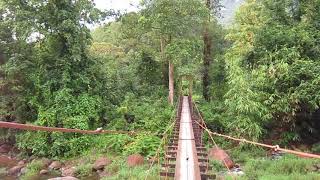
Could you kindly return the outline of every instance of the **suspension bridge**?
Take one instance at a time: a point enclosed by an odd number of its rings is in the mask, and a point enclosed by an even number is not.
[[[151,163],[150,168],[154,165],[156,160],[161,168],[159,173],[160,177],[164,179],[191,180],[198,180],[215,179],[216,177],[209,164],[208,153],[203,140],[203,136],[205,132],[208,134],[214,146],[218,147],[213,138],[213,136],[218,136],[230,140],[241,142],[272,149],[275,151],[280,151],[293,154],[300,156],[320,159],[320,155],[307,153],[280,148],[278,145],[269,145],[247,140],[242,138],[238,138],[213,132],[207,128],[206,124],[199,111],[196,105],[192,100],[191,96],[181,96],[178,101],[176,109],[176,114],[172,123],[163,134],[162,140],[155,157],[153,158],[153,162]],[[0,121],[0,128],[17,129],[32,131],[39,131],[56,132],[71,133],[94,134],[126,134],[135,135],[136,132],[103,130],[102,129],[92,130],[85,130],[73,129],[50,127],[46,127],[27,124],[23,124]],[[165,154],[163,158],[160,157],[160,149],[165,146]],[[225,160],[222,160],[228,171],[230,170]],[[145,178],[148,179],[149,171]],[[160,165],[161,158],[163,160]]]

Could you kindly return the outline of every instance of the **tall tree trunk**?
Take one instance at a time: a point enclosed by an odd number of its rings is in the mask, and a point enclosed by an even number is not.
[[[172,62],[169,62],[169,95],[168,99],[170,104],[173,105],[174,99],[174,66]]]
[[[212,50],[212,38],[210,35],[209,29],[210,15],[205,25],[203,36],[204,45],[203,58],[203,75],[202,79],[203,87],[203,96],[206,101],[209,101],[210,99],[209,91],[210,81],[209,72],[210,66],[212,59],[211,48]],[[210,5],[210,0],[207,0],[206,3],[207,8],[210,10],[211,6]]]
[[[162,62],[163,62],[162,67],[162,78],[163,84],[167,89],[168,87],[168,79],[169,81],[168,72],[168,62],[166,61],[164,53],[165,41],[163,37],[161,37],[160,40],[160,53],[162,54],[160,54]]]
[[[166,45],[165,44],[165,40],[162,36],[160,40],[161,46],[161,57],[164,62],[168,62],[168,66],[169,66],[167,73],[169,81],[169,91],[168,100],[171,105],[175,104],[174,103],[174,67],[173,63],[166,59],[165,57],[164,50]],[[169,42],[171,41],[171,37],[169,37]],[[164,74],[164,81],[166,76]],[[164,69],[163,72],[165,72]]]

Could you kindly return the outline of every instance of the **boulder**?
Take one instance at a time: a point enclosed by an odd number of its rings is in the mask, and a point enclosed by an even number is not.
[[[19,161],[17,165],[20,166],[22,166],[26,164],[26,161],[24,160],[20,160],[22,161]]]
[[[127,160],[127,164],[129,167],[133,167],[143,165],[144,163],[144,157],[139,154],[135,154],[128,156]]]
[[[65,177],[72,176],[72,177],[75,176],[76,168],[74,167],[65,167],[61,169],[61,175]]]
[[[53,161],[47,158],[41,158],[41,163],[42,161],[43,167],[41,168],[45,168],[49,166],[52,162]]]
[[[100,178],[112,176],[112,174],[107,172],[106,170],[98,170],[97,172]]]
[[[11,151],[12,147],[11,145],[7,144],[2,144],[0,147],[0,153],[9,153]]]
[[[105,157],[101,157],[97,159],[94,164],[93,167],[94,170],[99,170],[104,169],[104,167],[109,165],[113,162],[111,160]]]
[[[61,168],[62,167],[62,163],[61,163],[58,161],[53,161],[49,166],[49,170],[57,170]]]
[[[224,164],[229,168],[231,168],[235,166],[234,162],[232,161],[230,157],[223,149],[219,148],[211,148],[208,153],[208,157],[211,159],[219,161],[223,164]]]
[[[66,177],[61,177],[51,178],[47,180],[78,180],[80,179],[70,176]]]
[[[49,173],[49,171],[45,169],[42,169],[39,174],[41,175],[45,175]]]
[[[21,170],[24,166],[18,165],[16,166],[15,166],[9,169],[8,171],[8,175],[15,176],[20,174]]]
[[[20,171],[21,176],[22,175],[26,174],[28,170],[27,167],[23,167]]]

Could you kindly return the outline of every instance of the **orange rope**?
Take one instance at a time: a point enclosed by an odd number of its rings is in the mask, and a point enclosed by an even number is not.
[[[30,131],[37,131],[56,132],[72,133],[91,134],[126,134],[135,135],[136,133],[132,131],[131,132],[127,131],[106,130],[89,130],[71,129],[65,128],[49,127],[39,126],[27,124],[14,123],[10,122],[0,121],[0,128],[17,129],[25,130]]]
[[[270,145],[256,142],[244,139],[245,138],[239,139],[241,138],[236,138],[229,136],[221,134],[214,132],[210,132],[211,134],[222,137],[236,141],[241,142],[252,144],[258,146],[260,146],[272,149],[276,151],[281,151],[305,157],[313,158],[317,158],[320,159],[320,155],[308,153],[297,151],[287,149],[279,147],[279,145]]]
[[[246,143],[252,144],[258,146],[260,146],[272,149],[276,151],[281,151],[305,157],[313,158],[317,158],[320,159],[320,155],[308,153],[297,151],[287,149],[279,147],[279,145],[270,145],[256,142],[244,139],[245,138],[237,138],[230,136],[221,134],[214,132],[211,131],[201,125],[196,121],[199,125],[203,127],[209,134],[211,138],[211,136],[210,134],[217,136],[222,137],[236,141]],[[202,119],[201,115],[200,116]],[[197,109],[197,106],[196,107]]]
[[[196,123],[202,128],[206,131],[208,132],[210,138],[214,144],[215,147],[218,148],[219,148],[217,144],[214,140],[209,129],[200,124],[199,122],[195,120]],[[228,167],[226,162],[223,158],[223,162],[225,166],[229,172],[231,171],[229,167]]]
[[[206,124],[201,114],[200,113],[200,112],[196,104],[194,103],[195,106],[199,116],[201,119],[201,120],[204,125],[205,126],[201,125],[198,121],[195,121],[196,123],[206,131],[207,131],[210,138],[214,144],[215,147],[218,148],[219,148],[217,144],[214,140],[211,134],[209,129],[208,129]],[[228,171],[230,172],[230,169],[227,165],[226,161],[223,159],[223,162]]]
[[[147,179],[149,175],[149,173],[151,169],[154,164],[155,160],[158,156],[160,156],[160,153],[161,145],[166,143],[167,133],[174,125],[176,122],[176,118],[166,129],[162,135],[163,136],[158,147],[156,154],[153,158],[152,162],[148,170],[147,169],[147,173],[145,177],[145,180],[147,180]],[[175,108],[176,110],[180,102],[180,98],[175,106]],[[171,122],[172,120],[175,116],[174,117],[174,113],[173,113],[170,119]],[[160,158],[158,160],[158,166],[160,163]],[[160,175],[159,177],[160,180]],[[160,172],[158,173],[160,174]]]

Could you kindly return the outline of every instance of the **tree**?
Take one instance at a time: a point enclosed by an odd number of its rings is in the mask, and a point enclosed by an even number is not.
[[[319,26],[316,19],[319,18],[319,12],[320,4],[318,0],[307,1],[309,2],[288,0],[280,1],[268,0],[264,1],[248,0],[240,9],[237,15],[235,25],[228,37],[233,43],[232,47],[227,54],[227,58],[229,86],[226,102],[230,116],[236,117],[236,122],[231,129],[242,129],[241,126],[246,127],[248,132],[241,132],[251,136],[259,137],[263,125],[274,121],[276,124],[289,129],[293,129],[300,124],[309,124],[307,132],[315,132],[312,128],[312,122],[308,122],[308,115],[304,117],[300,114],[310,114],[319,108],[319,77],[317,72],[319,71],[319,49],[320,45],[318,40],[320,35]],[[293,138],[298,139],[297,135]]]
[[[33,109],[34,116],[30,121],[39,125],[83,129],[95,128],[100,118],[101,106],[101,97],[96,93],[95,88],[100,86],[98,85],[96,69],[92,69],[96,63],[88,54],[88,45],[90,45],[91,36],[86,24],[95,22],[101,18],[103,14],[95,8],[93,3],[88,0],[71,1],[67,0],[60,0],[44,1],[40,0],[30,1],[9,0],[3,3],[5,11],[7,15],[2,17],[14,27],[12,33],[20,47],[28,47],[18,51],[15,46],[9,49],[15,53],[8,54],[8,58],[7,67],[21,67],[25,70],[19,72],[19,69],[11,69],[15,73],[20,75],[27,82],[21,84],[24,89],[24,103]],[[86,137],[75,134],[33,133],[27,132],[18,138],[21,149],[31,149],[33,153],[40,155],[50,155],[54,156],[73,153],[77,153],[90,141]],[[68,147],[62,144],[63,141],[68,141]],[[15,80],[20,79],[15,76]],[[78,143],[76,147],[74,143]]]
[[[160,41],[160,55],[163,61],[168,62],[169,86],[169,94],[168,99],[170,104],[173,104],[174,96],[174,64],[166,55],[166,49],[169,44],[173,42],[174,39],[179,38],[187,37],[188,35],[191,36],[191,33],[197,31],[203,22],[203,19],[207,12],[205,8],[201,2],[197,0],[152,0],[144,3],[146,9],[143,13],[146,19],[146,21],[155,33],[158,34]]]
[[[210,89],[210,67],[213,60],[212,59],[213,57],[212,52],[213,50],[212,45],[213,43],[212,32],[210,32],[210,24],[213,23],[211,20],[217,18],[214,16],[218,16],[220,8],[220,0],[207,0],[205,1],[206,7],[210,13],[208,15],[204,25],[203,36],[204,49],[203,50],[203,74],[202,78],[203,96],[206,101],[210,101],[209,87]]]

